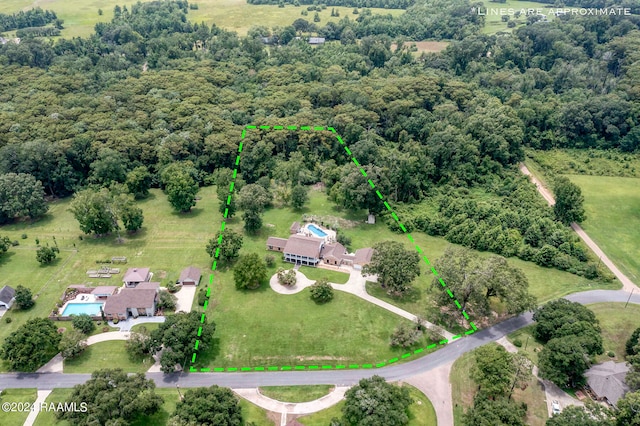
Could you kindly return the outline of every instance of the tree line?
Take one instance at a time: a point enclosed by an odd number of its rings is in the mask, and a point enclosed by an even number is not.
[[[10,31],[18,29],[33,27],[41,27],[59,20],[55,12],[50,10],[44,10],[39,7],[26,11],[21,11],[11,14],[0,14],[0,32]]]
[[[361,8],[376,8],[399,9],[405,9],[414,4],[415,0],[324,0],[321,2],[327,6],[337,6]],[[261,4],[278,4],[282,2],[282,0],[247,0],[247,3],[256,5]],[[288,1],[284,3],[292,3],[297,6],[302,5],[315,5],[319,3],[317,0],[296,0],[292,2]]]

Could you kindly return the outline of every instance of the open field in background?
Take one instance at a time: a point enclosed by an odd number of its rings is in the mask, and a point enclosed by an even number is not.
[[[531,165],[541,173],[547,174],[550,180],[556,174],[587,175],[621,177],[633,177],[640,178],[640,154],[626,153],[610,150],[560,149],[554,149],[546,151],[532,150],[527,149],[526,154],[529,160],[526,162],[527,166]]]
[[[166,425],[169,419],[173,413],[179,400],[179,396],[176,388],[156,388],[154,392],[164,398],[164,402],[159,412],[152,416],[145,416],[131,423],[132,426],[160,425]],[[271,426],[274,424],[267,417],[266,411],[244,400],[239,398],[243,416],[247,422],[253,422],[258,426]],[[69,426],[70,422],[58,420],[53,412],[41,412],[38,416],[34,426]],[[62,402],[72,394],[73,390],[68,388],[64,389],[54,389],[46,400],[47,403],[55,403]],[[183,394],[189,388],[181,388]],[[32,390],[34,394],[35,401],[35,390]],[[12,389],[11,392],[17,391]]]
[[[473,406],[473,398],[477,390],[477,386],[473,379],[471,379],[470,374],[475,363],[475,358],[473,352],[469,352],[458,358],[454,363],[451,370],[450,379],[452,387],[452,394],[454,417],[454,421],[455,425],[463,425],[462,421],[464,412]],[[525,424],[532,426],[544,426],[547,419],[547,409],[545,392],[534,376],[529,382],[525,390],[518,388],[515,389],[512,397],[515,402],[525,402],[528,406]]]
[[[409,426],[434,426],[437,424],[435,411],[431,402],[423,393],[416,388],[405,383],[401,386],[407,387],[414,402],[409,408]],[[306,426],[325,426],[330,424],[332,418],[342,418],[342,408],[345,404],[344,400],[339,403],[331,407],[316,413],[309,415],[300,417],[295,420]]]
[[[250,5],[244,0],[191,0],[190,4],[198,4],[199,10],[189,10],[187,17],[193,22],[204,22],[210,25],[214,23],[219,27],[245,35],[251,26],[265,26],[269,28],[277,26],[287,26],[292,24],[296,19],[301,18],[313,22],[314,12],[310,11],[308,16],[301,16],[301,10],[306,10],[306,6],[296,7],[290,4],[281,9],[276,5]],[[59,18],[64,20],[64,28],[61,32],[61,36],[67,38],[79,36],[84,37],[90,35],[93,31],[95,24],[99,22],[109,22],[113,16],[113,9],[117,5],[130,7],[138,1],[124,0],[85,0],[81,1],[73,0],[3,0],[0,4],[0,13],[13,13],[23,9],[38,7],[55,11]],[[336,22],[347,16],[351,19],[355,19],[359,15],[353,15],[353,8],[343,7],[333,7],[340,12],[340,17],[331,17],[331,6],[319,13],[321,20],[318,24],[324,26],[328,22]],[[400,9],[387,9],[371,8],[373,14],[390,14],[394,16],[400,16],[405,11]],[[98,15],[98,9],[102,9],[103,15]]]
[[[640,306],[631,304],[624,308],[624,303],[598,303],[586,306],[595,313],[600,325],[602,332],[604,353],[596,358],[598,362],[605,362],[611,360],[622,363],[625,359],[625,345],[634,330],[640,326]],[[613,351],[616,356],[612,358],[607,355],[608,351]]]
[[[503,3],[499,3],[485,0],[483,2],[484,7],[488,9],[513,9],[516,11],[523,9],[535,9],[533,10],[542,9],[548,20],[552,20],[556,17],[548,14],[549,8],[557,9],[551,5],[534,1],[512,0],[507,0]],[[514,16],[510,16],[510,20],[515,21],[518,25],[513,28],[508,28],[507,22],[503,22],[499,14],[492,14],[490,11],[486,13],[485,22],[485,26],[482,31],[484,34],[494,34],[498,32],[512,32],[513,30],[525,25],[527,21],[525,13],[518,18]]]
[[[278,386],[260,387],[259,390],[261,394],[269,398],[284,402],[302,403],[315,400],[327,395],[334,389],[334,385],[305,385],[301,386]]]
[[[37,395],[37,390],[34,388],[27,388],[23,389],[5,389],[2,393],[0,400],[1,403],[31,403],[35,402]],[[3,411],[0,417],[0,423],[3,426],[22,426],[27,418],[29,413],[28,411]]]
[[[580,225],[616,265],[619,269],[633,281],[640,285],[640,192],[637,188],[640,184],[640,179],[616,177],[573,175],[566,175],[569,179],[580,187],[585,200],[584,204],[587,219]]]

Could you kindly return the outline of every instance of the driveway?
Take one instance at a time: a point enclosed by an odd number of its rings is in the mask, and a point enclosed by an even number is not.
[[[183,311],[187,313],[191,311],[194,298],[197,290],[197,286],[187,285],[188,286],[183,285],[179,291],[174,294],[177,298],[177,302],[175,312]]]

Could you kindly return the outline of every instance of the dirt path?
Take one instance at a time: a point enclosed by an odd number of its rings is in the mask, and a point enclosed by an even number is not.
[[[630,293],[638,290],[638,286],[634,283],[627,276],[623,274],[598,246],[576,222],[571,223],[571,227],[592,251],[598,256],[600,260],[614,275],[623,285],[623,290]],[[533,175],[523,163],[520,163],[519,167],[522,173],[528,176],[536,186],[539,193],[543,196],[550,206],[554,205],[555,201],[553,196],[549,190],[543,186],[541,182]]]

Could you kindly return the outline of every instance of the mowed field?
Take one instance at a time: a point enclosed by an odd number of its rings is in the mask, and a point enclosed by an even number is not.
[[[580,187],[585,200],[585,207],[587,219],[582,223],[582,227],[616,265],[623,272],[633,281],[640,284],[640,192],[638,188],[640,184],[640,179],[634,178],[575,175],[566,175],[569,179]]]
[[[533,1],[517,0],[508,0],[504,3],[491,2],[486,0],[482,2],[487,10],[485,20],[485,26],[482,33],[489,34],[494,34],[498,32],[510,32],[519,27],[525,25],[527,21],[525,13],[532,13],[525,11],[532,9],[536,14],[538,9],[541,9],[543,14],[551,21],[556,17],[548,14],[548,8],[556,9],[551,5]],[[503,22],[500,9],[507,10],[508,15],[508,8],[517,11],[525,10],[518,19],[509,13],[510,20],[515,21],[518,25],[512,29],[507,26],[507,22]]]
[[[309,11],[309,16],[302,16],[301,12],[306,6],[296,7],[290,4],[281,9],[276,5],[250,5],[244,0],[195,0],[189,2],[198,4],[199,10],[189,10],[187,18],[193,22],[204,22],[210,25],[214,23],[219,27],[236,32],[240,35],[245,35],[251,26],[265,26],[269,28],[291,25],[296,19],[301,18],[313,22],[314,12]],[[64,20],[64,28],[60,36],[69,38],[79,36],[83,37],[92,34],[95,24],[99,22],[109,22],[113,16],[113,10],[116,5],[132,7],[130,6],[138,2],[129,0],[1,0],[0,5],[0,13],[13,13],[23,9],[38,7],[55,11],[59,18]],[[340,12],[340,17],[331,17],[331,6],[319,13],[321,20],[318,24],[323,27],[329,21],[336,22],[346,16],[354,19],[358,16],[352,14],[354,8],[340,7],[333,7]],[[390,14],[394,16],[400,16],[405,11],[398,9],[385,9],[371,8],[373,14]],[[97,14],[99,9],[103,11],[102,15]]]

